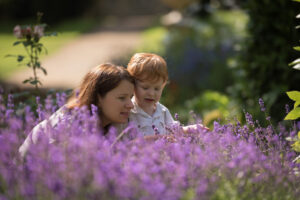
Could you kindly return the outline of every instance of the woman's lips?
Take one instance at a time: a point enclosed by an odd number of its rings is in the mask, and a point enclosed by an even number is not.
[[[129,112],[121,112],[121,115],[128,118],[129,116]]]

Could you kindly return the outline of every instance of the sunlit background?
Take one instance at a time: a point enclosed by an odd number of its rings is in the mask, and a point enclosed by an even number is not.
[[[44,79],[45,83],[43,87],[46,91],[52,90],[66,91],[75,87],[88,68],[107,61],[126,66],[131,56],[136,52],[150,52],[159,54],[167,61],[170,79],[162,98],[162,103],[166,105],[173,114],[178,113],[181,121],[185,123],[190,123],[199,118],[209,127],[215,119],[223,122],[235,120],[242,120],[243,112],[247,111],[253,114],[257,119],[265,117],[259,110],[258,98],[263,98],[268,112],[274,121],[281,121],[285,115],[285,105],[291,103],[284,92],[294,90],[300,90],[300,73],[287,65],[299,56],[292,48],[298,44],[300,34],[295,27],[299,22],[295,17],[300,10],[299,5],[292,1],[284,0],[152,0],[63,0],[0,0],[0,82],[2,87],[12,91],[17,90],[21,94],[26,88],[22,83],[22,73],[25,77],[31,72],[25,66],[21,65],[13,58],[5,55],[13,54],[17,55],[25,52],[22,46],[12,46],[16,39],[11,32],[16,24],[31,24],[36,22],[36,12],[43,12],[42,22],[48,24],[47,31],[55,31],[59,35],[43,38],[42,42],[46,46],[48,53],[42,55],[42,63],[48,71],[48,75]]]

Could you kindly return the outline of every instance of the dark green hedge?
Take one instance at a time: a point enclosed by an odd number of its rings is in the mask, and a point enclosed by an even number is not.
[[[251,0],[244,4],[244,7],[248,13],[250,18],[248,26],[248,30],[249,36],[246,40],[243,46],[243,50],[240,56],[238,70],[236,70],[236,82],[234,87],[231,91],[241,102],[245,106],[246,110],[254,112],[258,111],[258,98],[261,97],[265,100],[265,103],[268,108],[273,119],[280,120],[285,116],[284,107],[289,101],[285,93],[286,91],[295,90],[300,88],[300,75],[287,64],[299,57],[299,52],[294,51],[292,47],[298,45],[300,36],[299,31],[294,28],[298,23],[295,17],[300,11],[300,5],[290,0]]]

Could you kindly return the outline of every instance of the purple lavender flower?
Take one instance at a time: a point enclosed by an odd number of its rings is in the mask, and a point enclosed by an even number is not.
[[[286,103],[285,108],[286,113],[287,115],[290,111],[289,105],[287,104]]]
[[[24,162],[20,162],[17,150],[38,120],[29,106],[25,106],[22,112],[15,112],[17,106],[8,106],[7,102],[3,102],[4,108],[0,112],[12,111],[7,118],[0,118],[0,172],[1,182],[6,188],[0,193],[4,199],[36,199],[50,196],[55,199],[152,199],[156,200],[165,199],[180,199],[193,196],[194,199],[208,199],[217,198],[219,194],[228,194],[228,200],[232,197],[228,191],[228,186],[232,186],[234,195],[242,196],[246,199],[254,199],[258,196],[271,199],[275,196],[294,199],[298,197],[300,185],[298,178],[295,174],[299,172],[300,166],[293,162],[296,156],[289,143],[285,141],[285,137],[297,134],[300,127],[284,127],[280,125],[278,135],[274,133],[273,126],[265,127],[253,122],[252,116],[248,117],[247,124],[224,124],[214,123],[214,130],[207,133],[199,131],[192,134],[182,134],[179,129],[172,129],[172,136],[177,139],[171,143],[161,138],[152,143],[137,137],[136,130],[131,123],[127,130],[130,137],[119,140],[112,148],[111,144],[118,135],[114,129],[110,129],[108,135],[103,136],[97,128],[96,107],[92,107],[92,115],[87,108],[74,109],[60,118],[55,126],[48,123],[41,129],[38,141],[35,145],[31,146]],[[52,103],[44,107],[41,99],[38,99],[40,113],[50,109]],[[253,128],[249,128],[250,123]]]
[[[175,113],[174,117],[177,122],[179,120],[179,116],[178,113]]]
[[[251,114],[247,112],[245,114],[246,121],[247,123],[248,124],[253,127],[254,127],[254,122]]]
[[[266,111],[263,99],[261,98],[259,98],[259,103],[261,111],[264,112]]]

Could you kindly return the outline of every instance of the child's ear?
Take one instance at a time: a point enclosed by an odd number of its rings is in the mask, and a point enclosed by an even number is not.
[[[165,87],[168,83],[169,85],[169,81],[168,80],[163,83],[163,87]]]

